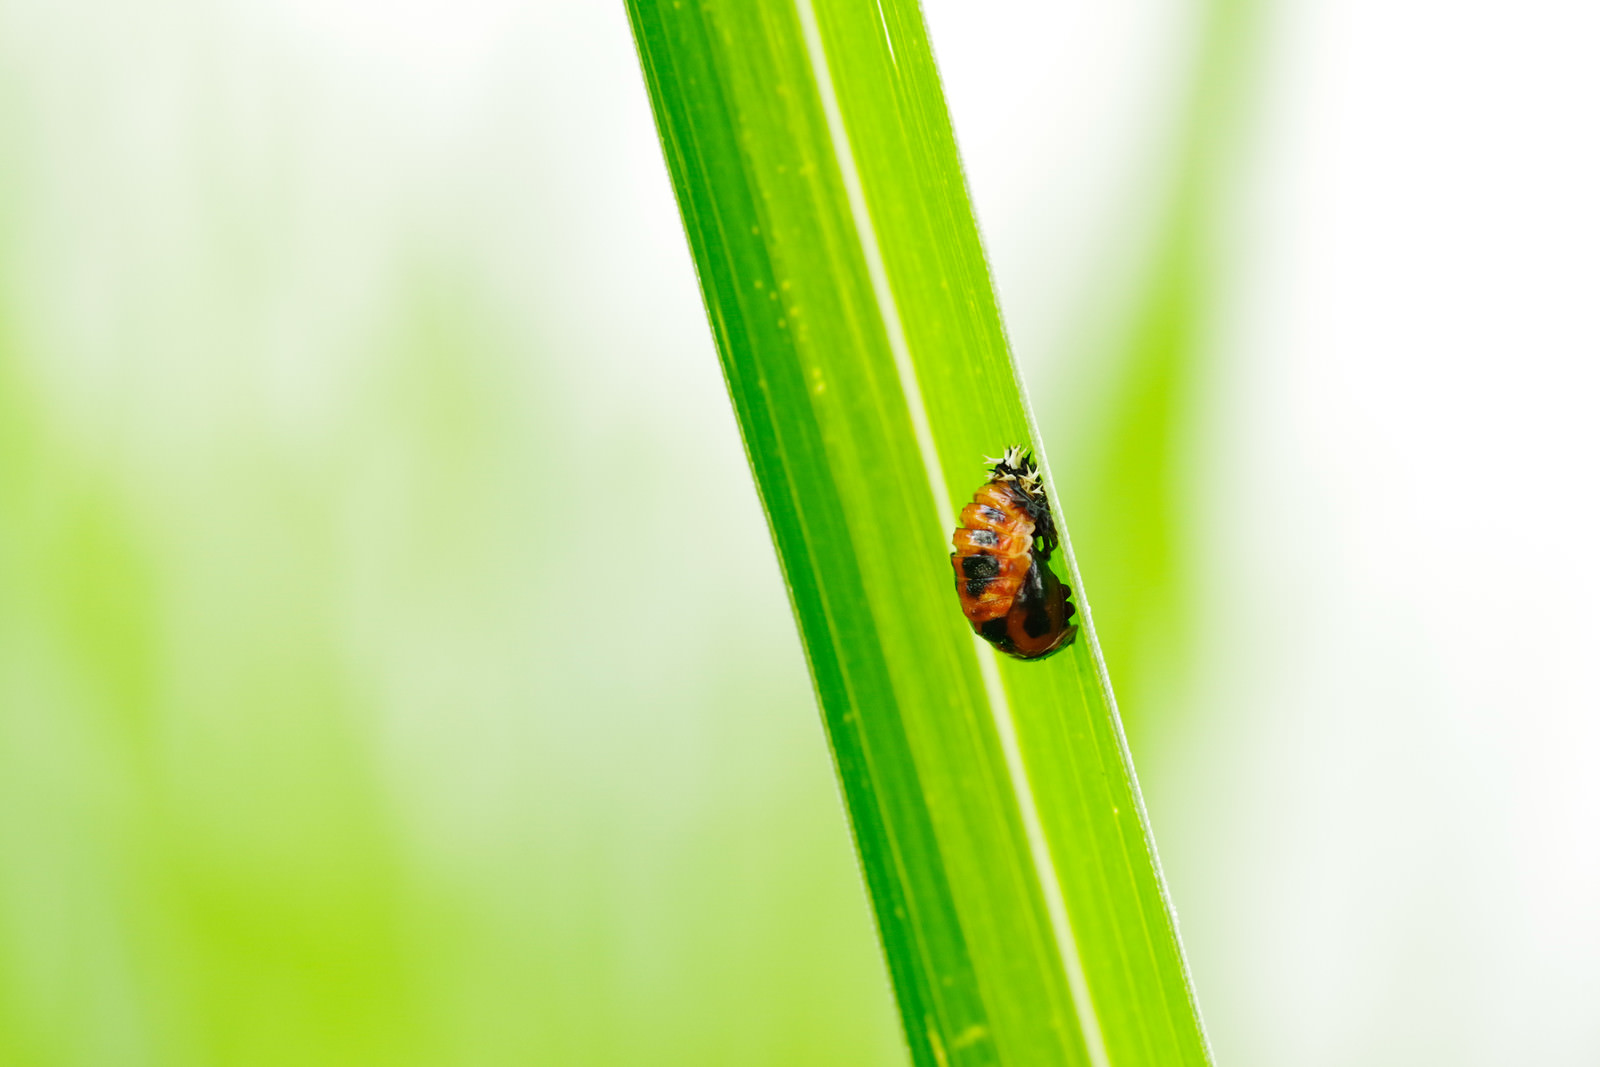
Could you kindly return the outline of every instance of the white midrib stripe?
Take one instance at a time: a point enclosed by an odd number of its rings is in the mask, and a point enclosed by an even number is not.
[[[888,279],[886,267],[843,121],[812,0],[794,0],[795,6],[862,251],[894,360],[942,531],[954,530],[955,519],[904,328]],[[1091,998],[1059,880],[1018,741],[1015,723],[992,647],[973,634],[974,645],[991,712],[1029,848],[1030,856],[1092,1067],[1110,1067],[1102,1030]]]

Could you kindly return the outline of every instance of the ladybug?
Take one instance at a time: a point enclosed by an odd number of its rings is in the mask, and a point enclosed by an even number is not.
[[[1042,659],[1072,644],[1079,627],[1068,622],[1076,612],[1069,587],[1063,585],[1046,565],[1057,544],[1057,536],[1037,466],[1020,445],[1009,448],[991,470],[991,477],[960,512],[960,525],[952,536],[956,589],[964,614],[976,633],[1005,653],[1024,660]]]

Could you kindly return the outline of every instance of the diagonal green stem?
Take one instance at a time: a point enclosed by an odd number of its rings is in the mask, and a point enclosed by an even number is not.
[[[982,458],[1016,442],[1037,443],[1004,336],[919,9],[913,3],[848,0],[628,0],[636,42],[725,374],[793,601],[913,1058],[919,1064],[1201,1064],[1209,1061],[1172,919],[1086,607],[1079,643],[1046,663],[1004,661],[970,632],[956,605],[948,556],[955,511],[983,479]],[[1066,543],[1067,582],[1081,587]]]

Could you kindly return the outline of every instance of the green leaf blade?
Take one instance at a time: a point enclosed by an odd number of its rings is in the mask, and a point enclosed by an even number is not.
[[[914,4],[719,0],[700,4],[630,0],[628,9],[726,377],[795,607],[913,1058],[919,1064],[1199,1064],[1208,1060],[1132,775],[1089,626],[1075,647],[1045,663],[1002,662],[970,632],[956,605],[948,551],[955,510],[983,480],[982,457],[1036,438],[1013,370],[920,14]]]

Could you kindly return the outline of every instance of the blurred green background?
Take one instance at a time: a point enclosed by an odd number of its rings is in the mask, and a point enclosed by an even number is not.
[[[897,1064],[904,1060],[804,666],[701,310],[620,5],[426,0],[12,0],[0,15],[0,1064],[29,1065]],[[1127,5],[932,2],[927,11],[1015,343],[1052,456],[1221,1064],[1593,1063],[1600,1054],[1600,868],[1594,462],[1596,160],[1590,137],[1595,16],[1557,5],[1143,0]]]

